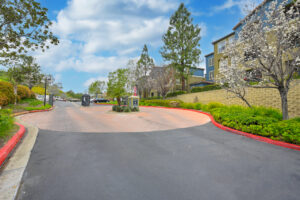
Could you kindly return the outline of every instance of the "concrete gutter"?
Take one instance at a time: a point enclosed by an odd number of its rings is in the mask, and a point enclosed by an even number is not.
[[[36,140],[38,133],[38,128],[28,124],[23,123],[18,119],[15,121],[22,123],[27,129],[27,133],[23,139],[19,144],[12,156],[11,156],[0,173],[0,200],[12,200],[16,197],[21,181],[23,174],[27,164],[30,157],[31,152]]]

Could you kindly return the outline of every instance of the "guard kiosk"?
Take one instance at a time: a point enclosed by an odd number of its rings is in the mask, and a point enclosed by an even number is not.
[[[81,99],[81,105],[84,106],[90,106],[90,95],[86,94],[84,94]]]
[[[137,96],[131,96],[129,97],[128,98],[128,105],[130,108],[137,107],[138,109],[139,105],[139,97]]]

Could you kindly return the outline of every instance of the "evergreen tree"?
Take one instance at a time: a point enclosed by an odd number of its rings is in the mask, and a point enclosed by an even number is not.
[[[166,34],[163,37],[164,46],[162,48],[160,52],[165,61],[171,62],[171,64],[176,70],[181,80],[182,86],[182,90],[186,89],[185,83],[187,79],[190,72],[190,67],[195,67],[200,61],[200,54],[201,54],[199,41],[201,40],[200,34],[201,28],[197,25],[192,24],[193,20],[191,17],[191,14],[184,5],[185,4],[181,3],[177,11],[171,16],[170,20],[170,24]]]
[[[151,89],[151,84],[149,79],[149,75],[151,71],[154,66],[154,62],[152,58],[149,55],[147,46],[145,44],[142,51],[140,58],[137,63],[136,74],[139,89],[143,94],[144,97],[147,97],[149,92]]]

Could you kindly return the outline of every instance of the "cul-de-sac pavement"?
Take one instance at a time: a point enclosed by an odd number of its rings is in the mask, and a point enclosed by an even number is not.
[[[28,163],[23,176],[17,197],[20,200],[52,200],[56,199],[71,200],[93,199],[110,200],[193,200],[197,199],[248,200],[258,199],[271,200],[277,199],[292,200],[298,199],[300,195],[300,155],[297,151],[254,140],[222,130],[214,126],[206,115],[190,111],[158,108],[150,108],[144,107],[137,113],[116,113],[111,111],[111,106],[101,105],[92,105],[88,107],[82,107],[79,103],[63,102],[56,102],[55,109],[50,112],[33,113],[21,116],[20,120],[38,127],[39,132]]]

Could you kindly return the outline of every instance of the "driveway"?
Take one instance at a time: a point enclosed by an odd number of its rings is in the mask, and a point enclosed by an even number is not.
[[[158,109],[154,110],[141,109],[147,114],[158,117],[160,125],[156,125],[154,121],[149,122],[147,132],[138,132],[138,128],[117,132],[117,128],[107,132],[99,130],[99,132],[87,131],[81,132],[69,130],[83,130],[85,126],[80,123],[94,124],[91,119],[86,122],[83,117],[78,122],[69,119],[77,119],[69,115],[66,110],[74,110],[74,113],[90,112],[94,116],[92,109],[99,113],[106,113],[105,109],[100,106],[89,107],[87,112],[75,104],[67,103],[58,105],[55,111],[47,113],[38,113],[30,115],[43,117],[53,115],[48,125],[41,123],[40,125],[47,129],[41,129],[26,169],[17,199],[30,200],[79,200],[83,199],[120,200],[210,200],[214,199],[231,200],[251,200],[255,199],[274,200],[295,200],[300,198],[300,152],[260,142],[224,131],[217,128],[207,121],[205,116],[196,113],[198,120],[191,116],[192,122],[184,122],[183,119],[195,113],[187,111],[165,114],[173,110]],[[63,128],[54,124],[57,116],[58,121],[67,119],[71,121],[65,121],[64,131],[58,130]],[[165,115],[172,115],[170,121],[178,119],[178,124],[167,126],[169,117],[161,117]],[[133,121],[129,126],[141,127]],[[103,125],[93,125],[92,131]],[[94,121],[101,120],[101,116]]]

